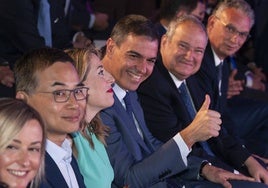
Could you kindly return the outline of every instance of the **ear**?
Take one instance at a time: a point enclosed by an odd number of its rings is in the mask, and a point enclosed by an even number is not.
[[[109,38],[106,43],[107,47],[106,48],[106,54],[109,55],[113,54],[113,51],[115,46],[115,42],[110,38]]]
[[[216,19],[214,15],[211,15],[208,19],[207,25],[207,29],[210,30],[213,26],[215,22],[215,18]]]
[[[161,39],[161,43],[160,48],[163,49],[163,48],[166,44],[168,39],[167,40],[167,35],[165,34],[163,35],[162,35]]]
[[[28,98],[28,94],[23,91],[18,91],[16,94],[16,98],[19,99],[20,99],[26,102],[27,103]]]

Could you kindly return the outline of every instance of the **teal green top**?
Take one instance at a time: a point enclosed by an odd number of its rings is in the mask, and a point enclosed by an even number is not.
[[[114,173],[107,154],[104,145],[96,138],[95,134],[90,133],[88,132],[92,138],[92,140],[94,144],[94,149],[91,148],[87,139],[82,136],[80,132],[77,132],[72,134],[76,149],[77,149],[78,157],[77,162],[78,160],[78,165],[81,173],[83,176],[85,184],[87,188],[109,188],[111,187],[111,183],[114,177]]]

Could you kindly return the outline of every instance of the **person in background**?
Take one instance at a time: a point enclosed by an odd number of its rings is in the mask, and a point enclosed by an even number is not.
[[[13,71],[14,65],[17,59],[21,57],[23,54],[35,49],[46,47],[52,47],[62,49],[73,47],[84,47],[93,42],[80,32],[78,33],[73,32],[68,23],[68,18],[65,12],[65,0],[23,0],[25,1],[18,0],[12,1],[2,0],[0,8],[0,50],[1,58],[5,59],[4,67],[0,64],[0,97],[15,97],[15,87],[14,83],[15,81]]]
[[[196,17],[201,21],[203,22],[205,18],[206,11],[207,1],[205,0],[198,0],[197,4],[194,10],[192,10],[190,14]]]
[[[80,130],[72,134],[73,142],[73,150],[78,162],[79,168],[84,178],[86,187],[91,188],[89,187],[106,188],[110,187],[114,177],[114,173],[105,149],[106,144],[105,137],[108,136],[108,127],[103,124],[99,116],[99,111],[110,106],[114,103],[112,87],[114,80],[110,74],[104,70],[103,66],[100,60],[100,55],[96,48],[92,46],[90,48],[82,49],[69,49],[65,51],[74,59],[76,68],[81,81],[89,88],[86,108],[85,117],[81,124]]]
[[[80,123],[84,116],[88,88],[81,83],[74,65],[73,59],[61,50],[53,48],[42,48],[31,51],[17,61],[14,69],[16,82],[16,98],[23,100],[39,112],[45,123],[45,127],[47,132],[45,162],[45,179],[42,181],[41,188],[53,187],[56,188],[62,187],[83,188],[85,187],[83,178],[79,170],[76,159],[72,156],[71,139],[69,135],[79,129]]]
[[[0,101],[0,172],[0,182],[3,187],[37,188],[44,177],[44,165],[45,143],[45,130],[43,121],[38,113],[24,102],[20,100],[9,98],[2,98]]]
[[[213,99],[215,104],[214,109],[220,112],[223,118],[223,124],[229,133],[241,139],[244,146],[252,153],[257,154],[263,157],[268,157],[268,141],[267,137],[268,131],[268,107],[267,103],[249,99],[232,97],[232,102],[228,101],[227,104],[229,77],[230,73],[229,64],[227,61],[228,58],[237,52],[248,38],[251,29],[254,23],[254,12],[247,2],[243,0],[231,0],[220,2],[208,20],[207,27],[209,42],[205,51],[204,57],[198,75],[200,79],[198,79],[199,85],[205,93],[211,93],[214,95]]]

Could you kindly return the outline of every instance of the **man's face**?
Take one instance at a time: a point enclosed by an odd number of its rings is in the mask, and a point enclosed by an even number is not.
[[[235,53],[239,50],[246,40],[249,32],[250,32],[250,24],[251,22],[249,18],[244,13],[233,8],[228,8],[223,11],[220,16],[211,16],[209,19],[207,27],[209,39],[210,42],[217,55],[222,59]]]
[[[142,82],[149,77],[152,72],[155,62],[157,56],[158,46],[158,41],[156,40],[151,41],[148,37],[142,36],[128,35],[124,41],[122,42],[120,46],[117,46],[113,40],[109,39],[107,43],[107,54],[113,64],[108,67],[104,66],[106,70],[111,73],[111,75],[115,78],[115,82],[124,89],[135,91]]]
[[[68,63],[56,62],[51,66],[42,71],[36,73],[38,84],[37,88],[35,90],[32,94],[27,95],[27,103],[37,110],[41,115],[45,122],[46,127],[47,131],[47,135],[48,139],[56,143],[60,140],[65,138],[67,133],[71,133],[78,130],[80,122],[83,116],[86,103],[86,100],[77,101],[74,96],[73,91],[70,95],[70,99],[65,102],[59,103],[54,100],[54,96],[51,92],[58,90],[67,89],[71,90],[79,87],[79,79],[76,70],[72,64]],[[63,138],[60,139],[59,135]]]
[[[183,80],[187,78],[198,71],[200,67],[204,53],[207,43],[207,38],[205,32],[199,27],[189,22],[185,22],[176,28],[175,32],[172,38],[170,40],[165,34],[162,38],[161,49],[160,49],[164,66],[168,69],[168,71],[175,75],[179,80]]]

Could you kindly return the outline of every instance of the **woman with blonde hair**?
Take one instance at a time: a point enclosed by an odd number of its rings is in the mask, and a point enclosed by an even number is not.
[[[111,183],[114,177],[114,174],[107,154],[105,148],[105,138],[108,134],[108,127],[102,124],[99,113],[102,109],[109,107],[114,103],[112,86],[114,79],[109,73],[105,71],[100,60],[100,55],[98,50],[92,46],[92,47],[85,49],[70,49],[65,51],[74,59],[76,68],[81,79],[85,86],[89,88],[85,115],[84,120],[81,124],[81,128],[79,132],[72,134],[74,145],[74,152],[77,158],[79,167],[84,179],[86,187],[91,187],[106,188],[111,187]]]
[[[0,168],[0,187],[18,188],[38,188],[44,173],[44,164],[45,142],[45,133],[44,124],[40,116],[36,111],[21,100],[8,98],[1,98],[0,101]]]

